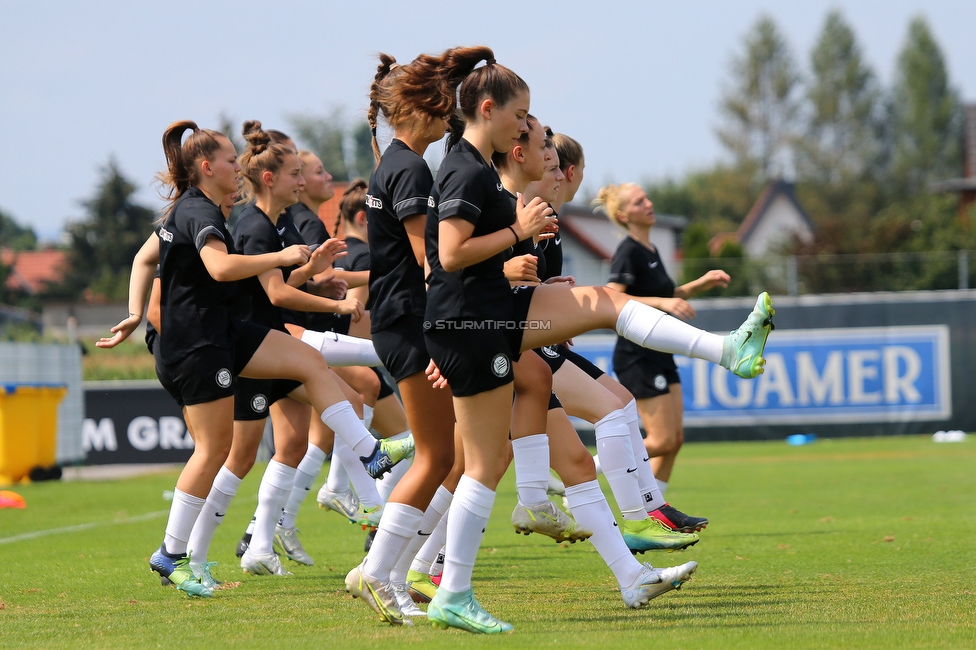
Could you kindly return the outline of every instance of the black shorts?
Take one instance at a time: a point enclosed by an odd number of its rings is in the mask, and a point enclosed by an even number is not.
[[[456,319],[444,321],[442,326],[429,328],[425,333],[428,352],[448,381],[454,397],[471,396],[503,386],[513,381],[512,363],[520,359],[523,330],[520,326],[526,320],[534,287],[521,286],[513,289],[513,306],[511,314],[500,314],[494,318],[506,320],[491,321],[500,325],[490,328],[480,325],[486,321],[475,321],[471,319]],[[475,323],[477,327],[471,327],[468,323]]]
[[[382,372],[382,370],[376,367],[371,368],[377,376],[380,382],[380,389],[378,395],[377,400],[383,399],[395,393],[395,387],[390,382],[386,374]]]
[[[533,351],[547,363],[552,373],[555,374],[566,360],[566,357],[560,353],[557,346],[547,346],[539,348],[534,348]]]
[[[593,379],[598,379],[606,373],[586,358],[573,351],[566,346],[561,344],[556,347],[556,351],[568,361],[582,370]]]
[[[548,410],[562,409],[562,405],[555,393],[551,392],[549,400]]]
[[[205,346],[194,350],[177,362],[163,366],[164,374],[170,378],[175,391],[182,399],[182,404],[187,406],[214,401],[234,395],[236,379],[268,334],[269,328],[249,322],[234,320],[231,324],[231,347]]]
[[[638,399],[648,398],[668,394],[670,385],[680,383],[680,378],[672,355],[654,351],[647,351],[653,354],[639,355],[635,358],[631,357],[625,359],[614,353],[614,367],[618,381]]]
[[[388,327],[372,332],[372,341],[376,353],[397,383],[413,375],[425,371],[431,358],[427,351],[423,326],[424,320],[421,316],[405,315],[392,322]]]
[[[265,419],[268,415],[268,409],[270,405],[285,397],[302,384],[296,380],[276,379],[260,379],[238,378],[234,395],[234,421],[252,421]]]
[[[176,402],[181,409],[184,407],[183,398],[178,386],[161,362],[160,357],[160,347],[157,340],[152,350],[155,361],[155,371],[158,379],[161,385],[170,395]]]

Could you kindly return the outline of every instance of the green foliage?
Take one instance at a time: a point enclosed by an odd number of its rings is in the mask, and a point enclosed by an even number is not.
[[[300,146],[307,148],[317,155],[333,178],[338,181],[348,181],[350,177],[344,147],[347,134],[345,118],[342,109],[335,109],[327,116],[305,114],[291,115],[288,120]]]
[[[732,60],[732,85],[725,89],[720,105],[720,111],[726,124],[717,131],[718,137],[740,166],[756,165],[763,179],[769,179],[783,174],[789,167],[789,147],[793,138],[799,105],[796,94],[801,79],[788,44],[772,19],[764,14],[746,36],[743,51]]]
[[[909,195],[924,191],[929,182],[959,175],[962,113],[957,91],[950,85],[943,55],[923,18],[918,16],[910,23],[907,42],[899,55],[892,98],[892,157],[891,168],[893,187],[901,195]]]
[[[667,495],[684,511],[712,519],[699,544],[684,553],[650,553],[638,559],[663,567],[695,559],[701,567],[692,581],[636,612],[625,608],[611,574],[590,542],[563,546],[537,536],[515,536],[508,519],[516,501],[513,470],[501,481],[472,581],[481,604],[515,626],[515,633],[503,639],[482,638],[457,631],[438,631],[422,619],[410,628],[380,624],[371,609],[344,593],[343,576],[362,560],[363,531],[307,499],[298,517],[303,541],[316,563],[312,568],[287,563],[293,577],[243,576],[233,550],[253,512],[263,466],[257,465],[243,481],[209,550],[216,578],[233,582],[209,599],[191,599],[160,582],[147,568],[148,555],[159,545],[170,504],[160,497],[176,483],[175,470],[130,479],[39,483],[14,487],[28,502],[25,510],[2,510],[3,580],[0,645],[12,648],[174,646],[219,648],[396,647],[640,648],[650,645],[680,648],[963,648],[976,646],[975,561],[969,540],[976,534],[976,521],[971,516],[976,452],[970,444],[938,445],[922,436],[826,440],[799,449],[782,443],[686,443]]]
[[[134,256],[152,231],[153,211],[131,200],[136,188],[122,173],[115,160],[111,159],[102,171],[102,177],[92,198],[82,203],[88,215],[84,220],[71,223],[66,227],[70,240],[68,255],[69,268],[62,286],[51,289],[49,295],[73,299],[86,295],[88,299],[124,301],[127,295],[128,276]]]
[[[0,209],[0,247],[16,250],[32,250],[36,248],[37,242],[37,236],[33,229],[29,226],[22,226],[10,215]]]

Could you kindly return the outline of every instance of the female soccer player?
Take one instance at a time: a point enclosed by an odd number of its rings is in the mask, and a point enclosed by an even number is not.
[[[656,248],[650,241],[650,231],[655,222],[653,205],[642,188],[631,183],[602,187],[595,202],[612,222],[626,229],[628,236],[620,243],[612,259],[608,286],[641,302],[684,320],[692,319],[696,313],[686,299],[717,286],[726,288],[730,279],[723,270],[712,270],[695,280],[677,287],[672,281]],[[636,398],[638,411],[647,433],[645,448],[662,494],[666,491],[676,457],[683,443],[683,399],[677,367],[671,354],[642,348],[618,336],[613,356],[614,369],[619,380]]]
[[[235,281],[282,266],[304,265],[310,256],[307,246],[291,246],[275,253],[251,256],[237,255],[219,206],[225,194],[237,191],[238,155],[229,139],[219,132],[199,128],[191,121],[171,124],[162,137],[169,170],[162,178],[169,187],[172,204],[157,229],[143,247],[159,249],[161,288],[161,322],[160,359],[180,392],[197,444],[178,481],[163,542],[149,562],[152,569],[191,595],[208,596],[213,592],[193,576],[186,553],[187,539],[229,449],[233,430],[233,398],[236,377],[269,378],[282,377],[302,382],[301,396],[323,413],[324,422],[355,445],[360,442],[369,463],[386,466],[391,462],[384,449],[379,450],[328,373],[328,365],[320,355],[308,355],[306,346],[285,334],[232,317]],[[112,329],[114,336],[99,342],[102,347],[112,347],[128,337],[141,321],[153,274],[151,265],[139,265],[130,280],[130,315]]]
[[[448,531],[447,554],[442,582],[426,613],[436,625],[489,633],[509,632],[513,627],[491,616],[475,601],[470,583],[473,565],[494,499],[494,490],[508,464],[506,449],[512,400],[512,362],[523,350],[554,344],[591,329],[614,327],[618,333],[638,343],[718,362],[748,377],[762,372],[762,348],[770,326],[768,296],[763,295],[745,325],[727,338],[709,334],[604,287],[572,287],[560,284],[510,288],[503,274],[503,252],[509,247],[553,225],[552,210],[537,197],[527,205],[520,199],[514,221],[497,174],[488,162],[495,151],[507,151],[525,130],[530,97],[525,81],[487,55],[486,65],[471,72],[459,86],[459,106],[465,121],[461,142],[443,160],[431,199],[427,223],[427,256],[431,269],[425,322],[427,349],[451,387],[459,431],[465,448],[465,473],[456,489]]]

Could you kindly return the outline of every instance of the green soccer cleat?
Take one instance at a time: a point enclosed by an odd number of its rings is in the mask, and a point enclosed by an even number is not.
[[[162,546],[150,557],[150,568],[164,579],[170,583],[176,585],[177,589],[186,593],[191,596],[208,597],[212,596],[212,589],[202,584],[199,578],[195,577],[190,567],[190,556],[186,554],[179,556],[173,556],[165,553]]]
[[[474,597],[471,589],[461,593],[452,593],[440,588],[428,607],[427,614],[428,618],[437,629],[459,628],[473,633],[490,634],[498,634],[509,633],[514,629],[511,624],[501,621],[490,615],[478,602]]]
[[[528,535],[534,532],[547,536],[558,542],[567,541],[572,543],[592,537],[592,532],[580,527],[576,521],[557,508],[553,502],[547,501],[537,506],[527,506],[519,502],[513,512],[511,522],[517,533]]]
[[[406,577],[406,583],[408,591],[415,602],[422,603],[429,603],[436,593],[438,588],[429,575],[418,571],[409,570]]]
[[[683,533],[672,530],[658,520],[652,517],[641,520],[624,520],[622,528],[623,539],[633,554],[642,553],[651,550],[663,550],[674,551],[689,547],[697,543],[700,538],[696,533]]]
[[[403,612],[398,607],[392,587],[389,583],[384,584],[362,573],[360,565],[349,572],[345,579],[346,590],[356,598],[360,598],[379,614],[382,620],[393,625],[413,625],[412,621],[404,616]]]
[[[218,562],[209,562],[199,563],[190,561],[190,567],[194,576],[206,587],[212,590],[216,589],[224,583],[217,580],[212,576],[211,567],[217,566]]]
[[[359,524],[363,530],[376,530],[383,514],[383,504],[371,507],[365,507],[360,503],[356,517],[355,523]]]
[[[406,438],[399,440],[381,440],[370,456],[360,458],[370,476],[375,479],[379,479],[401,461],[412,456],[415,449],[412,434]]]
[[[762,356],[769,333],[774,329],[772,317],[775,313],[770,296],[764,291],[758,298],[755,307],[743,324],[724,338],[721,365],[741,378],[753,378],[764,372],[765,360]]]

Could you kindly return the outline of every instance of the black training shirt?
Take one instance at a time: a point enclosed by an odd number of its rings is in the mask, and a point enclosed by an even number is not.
[[[537,257],[537,275],[541,281],[545,281],[549,277],[547,274],[547,259],[543,252],[547,242],[551,242],[551,240],[542,239],[537,246],[532,236],[519,242],[508,250],[507,259],[524,255],[532,255]],[[517,205],[517,198],[512,194],[506,190],[509,199],[511,204],[511,208],[514,215]]]
[[[236,252],[221,210],[199,188],[191,187],[177,200],[169,214],[156,231],[160,241],[160,261],[162,330],[167,332],[167,336],[159,340],[162,363],[169,364],[179,361],[195,350],[205,346],[230,347],[231,304],[235,295],[236,282],[217,282],[209,274],[199,254],[209,238],[213,237],[223,241],[229,254]]]
[[[426,215],[433,182],[432,175],[424,159],[401,141],[394,139],[385,151],[379,165],[370,177],[367,198],[367,219],[368,235],[372,252],[369,284],[371,329],[375,332],[386,328],[395,320],[405,315],[423,317],[427,300],[423,266],[418,264],[401,220],[418,215]]]
[[[539,274],[540,279],[545,280],[554,277],[562,275],[563,257],[561,243],[561,232],[556,232],[555,237],[540,241],[540,249],[543,253],[546,261],[546,275]],[[554,212],[553,216],[559,217]]]
[[[612,258],[608,282],[624,284],[627,294],[637,297],[656,297],[669,298],[674,297],[675,284],[668,274],[657,250],[652,250],[628,236],[618,246]],[[650,351],[628,340],[618,336],[617,350],[643,355]]]
[[[234,235],[236,248],[244,255],[256,255],[281,251],[289,244],[284,240],[294,243],[301,243],[301,238],[288,219],[284,223],[280,217],[277,224],[271,222],[267,215],[252,202],[246,205],[235,226]],[[274,329],[285,331],[281,309],[272,304],[257,276],[241,280],[241,288],[247,298],[245,311],[241,315],[242,319],[252,321]],[[282,267],[281,269],[285,282],[294,267]]]
[[[294,225],[300,233],[304,242],[309,245],[317,244],[321,245],[329,238],[329,234],[326,229],[324,223],[319,219],[318,215],[302,202],[298,202],[286,209],[282,216],[293,222]]]
[[[431,271],[427,300],[426,320],[431,321],[461,318],[491,318],[504,317],[510,312],[512,303],[511,287],[505,277],[503,268],[508,252],[502,251],[485,260],[454,272],[445,271],[438,260],[438,227],[441,220],[457,217],[474,224],[473,237],[484,236],[515,224],[515,213],[508,193],[504,188],[495,169],[487,164],[475,147],[463,139],[445,157],[440,168],[428,212],[426,228],[426,251]]]

